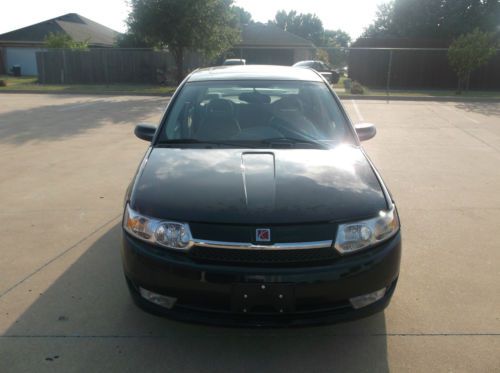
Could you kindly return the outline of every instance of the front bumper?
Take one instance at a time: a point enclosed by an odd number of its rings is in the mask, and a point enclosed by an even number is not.
[[[401,238],[400,233],[378,246],[356,254],[341,257],[331,262],[297,267],[264,267],[233,265],[220,265],[195,262],[183,253],[160,250],[132,237],[128,233],[123,232],[122,256],[125,275],[133,298],[137,304],[148,311],[178,320],[230,326],[294,326],[330,323],[357,319],[371,315],[382,310],[388,305],[395,288],[398,276],[401,252]],[[285,286],[293,299],[290,308],[281,313],[276,310],[257,308],[245,314],[234,308],[235,287],[253,285]],[[139,287],[177,299],[173,308],[169,309],[161,307],[144,299],[139,293]],[[350,298],[370,293],[383,288],[387,289],[383,298],[363,308],[354,309],[349,302]]]

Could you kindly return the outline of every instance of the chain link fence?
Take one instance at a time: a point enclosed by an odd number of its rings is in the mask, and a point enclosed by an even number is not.
[[[316,57],[320,58],[342,73],[351,82],[357,82],[370,89],[390,91],[397,90],[452,90],[457,88],[458,82],[457,75],[450,66],[448,59],[448,48],[386,48],[355,47],[351,48],[317,48]],[[500,53],[498,49],[496,55],[491,58],[488,63],[471,73],[469,86],[471,90],[500,90]]]

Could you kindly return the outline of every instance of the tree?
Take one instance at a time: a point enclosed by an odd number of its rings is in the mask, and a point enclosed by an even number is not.
[[[390,2],[379,6],[375,21],[365,30],[363,37],[391,37],[424,38],[450,39],[469,32],[477,28],[487,32],[495,32],[500,18],[500,2],[496,0],[393,0]]]
[[[116,39],[115,45],[119,48],[148,48],[155,47],[155,44],[149,43],[145,40],[139,37],[138,35],[131,32],[127,32],[119,35]]]
[[[185,50],[195,50],[201,52],[208,58],[212,58],[228,49],[238,40],[240,33],[236,26],[234,15],[231,11],[232,0],[131,0],[132,11],[129,16],[128,21],[129,31],[149,44],[168,48],[172,53],[175,59],[178,83],[184,78],[183,62]]]
[[[295,11],[288,12],[281,10],[276,13],[275,20],[268,22],[286,31],[302,37],[312,42],[318,47],[337,48],[347,47],[351,41],[350,36],[345,32],[341,30],[325,30],[322,22],[315,14],[299,14]]]
[[[252,15],[244,9],[240,7],[236,6],[232,6],[231,9],[234,16],[239,27],[253,23]]]
[[[381,37],[390,36],[393,28],[391,23],[393,16],[393,10],[394,2],[390,1],[392,2],[380,4],[377,11],[375,20],[372,25],[368,26],[363,33],[363,37]]]
[[[328,54],[328,58],[329,62],[334,66],[338,67],[342,67],[347,64],[348,56],[348,51],[344,48],[347,48],[351,41],[351,37],[345,32],[341,30],[325,30],[323,38],[322,46],[325,47]]]
[[[492,35],[488,33],[482,32],[477,28],[470,33],[462,35],[453,41],[448,50],[448,57],[450,65],[457,74],[458,78],[458,93],[461,93],[463,86],[467,89],[469,88],[469,81],[471,72],[483,65],[497,52],[492,41]]]
[[[44,39],[44,48],[63,49],[84,50],[88,49],[88,40],[81,42],[74,41],[70,35],[62,33],[49,33]]]
[[[337,30],[325,30],[323,38],[322,46],[331,47],[348,47],[351,41],[351,37],[344,31],[339,29]]]
[[[326,64],[330,64],[330,60],[329,53],[323,49],[318,48],[316,51],[316,59],[325,62]]]
[[[276,13],[274,20],[269,22],[269,23],[289,32],[302,37],[312,42],[316,45],[321,45],[323,42],[324,30],[322,22],[317,16],[309,13],[307,14],[299,14],[295,11],[288,12],[281,10]]]
[[[347,62],[347,51],[342,49],[348,47],[351,40],[350,35],[341,30],[325,30],[321,21],[316,15],[310,14],[299,14],[295,11],[288,12],[281,10],[276,13],[275,20],[268,22],[286,31],[302,37],[312,42],[318,47],[323,48],[317,51],[317,58],[327,63],[331,63],[336,66],[344,66]]]
[[[477,28],[485,32],[497,32],[500,24],[500,2],[497,0],[445,0],[442,5],[442,33],[445,37],[452,38],[468,33],[472,32]]]

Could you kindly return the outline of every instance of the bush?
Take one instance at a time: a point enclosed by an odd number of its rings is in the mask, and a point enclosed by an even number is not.
[[[487,63],[490,58],[496,54],[494,39],[493,34],[483,32],[476,28],[470,33],[462,35],[453,41],[448,50],[448,58],[451,66],[458,76],[458,89],[457,93],[460,93],[464,87],[468,91],[471,72],[483,65]]]
[[[358,82],[354,81],[352,83],[351,90],[351,94],[362,94],[364,93],[364,89],[362,85]]]
[[[7,86],[7,82],[4,80],[0,80],[0,87],[6,87]]]
[[[329,65],[330,64],[329,57],[328,53],[323,49],[316,49],[316,59],[317,59]]]
[[[61,33],[54,33],[50,32],[44,39],[44,47],[49,48],[63,49],[84,50],[88,50],[88,39],[82,42],[74,41],[71,36]]]

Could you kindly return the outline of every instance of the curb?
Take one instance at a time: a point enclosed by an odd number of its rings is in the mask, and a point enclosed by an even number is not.
[[[500,98],[492,97],[467,97],[445,96],[404,96],[366,95],[347,95],[341,94],[338,95],[339,99],[344,100],[373,100],[396,101],[426,101],[449,102],[494,102],[492,103],[500,102]]]
[[[500,98],[494,97],[468,97],[446,96],[404,96],[392,95],[388,96],[384,95],[360,95],[338,94],[336,95],[342,100],[371,100],[394,101],[424,101],[447,102],[490,102],[495,103],[500,102]],[[172,93],[148,93],[119,91],[94,91],[90,92],[86,91],[60,91],[56,90],[52,91],[34,90],[4,90],[0,89],[0,93],[17,94],[45,94],[68,95],[83,95],[114,96],[143,96],[166,97],[171,97]]]
[[[160,94],[162,93],[144,93],[138,92],[116,91],[91,91],[93,92],[85,91],[72,91],[56,90],[52,91],[34,90],[1,90],[0,88],[0,93],[15,94],[43,94],[66,95],[86,95],[93,96],[91,95],[106,96],[150,96],[167,97],[171,97],[173,93]]]

